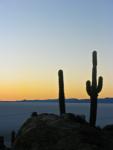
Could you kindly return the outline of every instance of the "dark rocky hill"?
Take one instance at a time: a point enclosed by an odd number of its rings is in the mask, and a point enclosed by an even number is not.
[[[13,150],[112,150],[113,148],[113,127],[109,126],[103,129],[101,129],[97,127],[90,127],[88,123],[85,121],[84,117],[76,116],[72,114],[65,114],[61,117],[58,116],[53,114],[44,114],[36,115],[36,113],[34,113],[23,125],[20,129],[18,133],[13,146]]]

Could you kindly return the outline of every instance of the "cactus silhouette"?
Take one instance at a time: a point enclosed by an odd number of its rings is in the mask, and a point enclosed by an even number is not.
[[[63,73],[63,70],[59,70],[58,72],[59,84],[59,103],[60,115],[64,114],[65,112],[65,100],[64,87]]]
[[[100,76],[98,80],[98,84],[97,81],[97,52],[95,51],[93,51],[92,58],[93,67],[92,70],[92,83],[88,80],[86,83],[86,88],[87,92],[90,97],[91,102],[90,109],[90,124],[91,126],[95,126],[96,122],[97,110],[97,100],[99,92],[102,90],[103,82],[103,78]]]
[[[11,147],[13,147],[14,142],[16,138],[16,134],[14,130],[11,132]]]

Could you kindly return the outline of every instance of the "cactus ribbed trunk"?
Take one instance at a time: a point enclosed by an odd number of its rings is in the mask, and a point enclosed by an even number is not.
[[[64,114],[65,112],[65,98],[64,89],[64,85],[63,72],[64,71],[60,70],[58,71],[59,83],[59,103],[60,115]]]
[[[93,126],[96,124],[97,109],[97,94],[96,90],[97,86],[97,53],[95,52],[93,52],[92,61],[93,65],[92,72],[92,91],[94,91],[92,94],[92,96],[90,96],[91,100],[90,115],[90,125]]]
[[[98,84],[97,83],[97,53],[98,52],[94,51],[92,57],[93,64],[92,73],[92,83],[89,81],[86,82],[86,88],[87,92],[90,97],[91,102],[90,109],[90,124],[91,126],[95,126],[96,122],[97,112],[97,102],[98,94],[102,89],[103,82],[103,78],[101,77],[99,77]]]
[[[96,122],[97,112],[97,98],[95,97],[93,98],[92,96],[90,100],[91,100],[90,114],[90,124],[91,126],[95,126]]]

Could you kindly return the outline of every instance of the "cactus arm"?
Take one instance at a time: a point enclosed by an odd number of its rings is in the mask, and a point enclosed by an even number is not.
[[[97,93],[98,93],[102,90],[103,82],[103,77],[100,76],[98,80]]]
[[[92,89],[91,91],[92,86],[91,88],[91,82],[88,80],[86,83],[86,90],[89,96],[91,96],[91,93]]]

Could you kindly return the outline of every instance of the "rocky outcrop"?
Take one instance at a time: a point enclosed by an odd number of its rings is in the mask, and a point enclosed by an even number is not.
[[[65,114],[60,117],[56,115],[52,114],[43,114],[37,115],[34,113],[36,115],[32,115],[23,125],[20,129],[14,142],[13,146],[13,150],[112,150],[113,148],[113,139],[108,138],[107,131],[103,130],[99,128],[90,127],[88,123],[85,121],[84,117],[78,116],[73,115],[75,114]]]
[[[0,150],[10,150],[10,148],[6,147],[4,143],[4,137],[2,136],[0,136]]]

